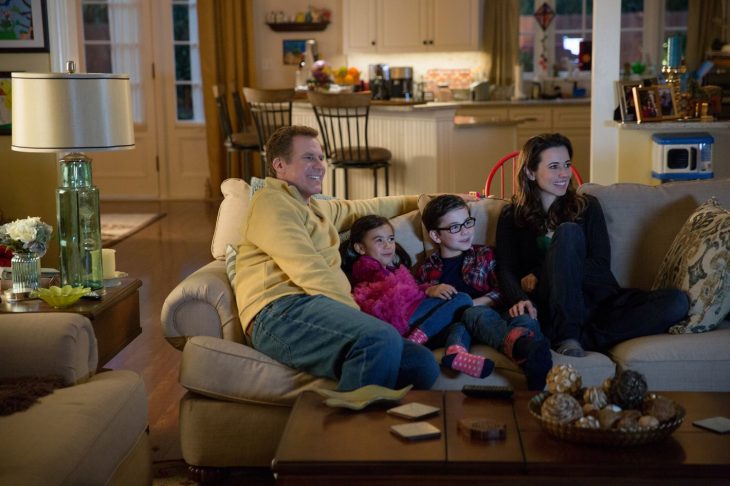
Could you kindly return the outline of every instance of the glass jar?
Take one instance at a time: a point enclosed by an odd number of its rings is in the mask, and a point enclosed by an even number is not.
[[[12,282],[12,293],[19,294],[31,292],[39,287],[41,271],[40,257],[37,253],[29,252],[14,252],[11,260]]]

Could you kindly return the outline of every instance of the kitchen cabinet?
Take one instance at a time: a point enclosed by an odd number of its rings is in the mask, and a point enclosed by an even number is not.
[[[344,53],[391,53],[477,50],[479,46],[479,0],[344,0],[343,5],[344,28],[343,33]]]
[[[538,103],[528,101],[520,106],[508,103],[502,106],[481,106],[477,104],[469,106],[463,106],[457,111],[457,115],[472,116],[477,120],[496,122],[500,120],[507,120],[518,123],[516,131],[516,143],[515,150],[519,150],[530,137],[547,132],[558,132],[569,138],[573,146],[573,163],[585,182],[590,181],[590,104],[586,103],[578,104],[570,104],[559,101]],[[490,154],[493,164],[507,152],[498,154],[494,153]]]

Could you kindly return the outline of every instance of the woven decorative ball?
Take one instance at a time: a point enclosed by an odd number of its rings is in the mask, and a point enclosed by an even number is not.
[[[676,409],[673,401],[665,397],[657,396],[648,396],[644,401],[641,408],[644,414],[655,417],[660,422],[665,422],[674,418],[676,414]]]
[[[613,378],[609,378],[611,377],[605,379],[602,383],[601,387],[603,391],[607,394],[609,393],[613,382]]]
[[[631,370],[623,370],[614,379],[608,397],[610,402],[618,405],[624,409],[637,409],[641,407],[648,389],[646,381],[641,373]]]
[[[655,428],[659,426],[659,421],[656,417],[649,415],[644,415],[639,418],[638,423],[639,428],[644,429],[650,429]]]
[[[573,396],[563,393],[557,393],[547,398],[541,408],[541,415],[543,419],[554,420],[560,423],[570,423],[582,417],[582,409],[580,404]]]
[[[596,429],[600,429],[601,427],[600,423],[596,417],[592,416],[584,416],[577,420],[574,425],[579,428]]]
[[[553,394],[564,393],[573,395],[582,387],[582,378],[575,368],[569,364],[561,364],[553,366],[547,375],[546,380],[548,390]]]
[[[607,395],[602,388],[598,387],[589,387],[584,390],[583,395],[583,400],[584,404],[592,404],[595,408],[600,409],[604,407],[608,404],[608,400]]]

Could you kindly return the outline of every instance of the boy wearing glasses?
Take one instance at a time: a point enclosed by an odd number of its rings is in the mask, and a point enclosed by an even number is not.
[[[447,284],[452,292],[464,292],[472,297],[474,305],[463,313],[462,320],[469,336],[502,352],[522,368],[526,375],[529,390],[540,390],[544,389],[546,374],[552,366],[552,361],[549,342],[541,333],[537,317],[526,314],[511,318],[506,313],[504,319],[495,309],[501,305],[501,296],[495,271],[496,263],[493,249],[485,245],[472,245],[476,220],[470,214],[468,205],[461,197],[454,195],[441,195],[430,201],[423,210],[422,219],[430,237],[437,248],[416,271],[416,277],[421,282],[431,284]],[[469,348],[469,341],[465,341],[466,347],[458,350],[456,346],[447,347],[445,359],[456,359]]]

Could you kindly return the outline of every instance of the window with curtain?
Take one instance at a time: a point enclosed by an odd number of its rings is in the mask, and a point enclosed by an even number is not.
[[[547,38],[545,43],[548,71],[548,75],[568,71],[577,65],[580,40],[592,40],[592,20],[593,0],[521,0],[520,19],[520,60],[525,73],[532,73],[541,53],[541,41],[544,33],[534,18],[534,11],[544,3],[548,3],[556,14],[546,32]],[[621,0],[621,49],[620,56],[621,66],[638,61],[649,62],[659,69],[666,54],[661,46],[668,36],[679,34],[686,37],[688,14],[688,0]]]
[[[85,68],[86,72],[129,74],[132,96],[134,123],[143,123],[145,115],[141,86],[141,75],[139,21],[139,0],[81,0],[82,30],[82,39]]]
[[[174,62],[174,77],[177,108],[177,120],[200,122],[204,121],[204,117],[198,34],[197,9],[195,0],[173,0],[172,7]]]

